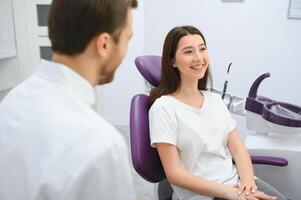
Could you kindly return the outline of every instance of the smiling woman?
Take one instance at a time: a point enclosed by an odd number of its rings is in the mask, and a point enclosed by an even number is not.
[[[215,198],[235,200],[251,199],[256,200],[270,200],[275,199],[284,200],[284,197],[267,184],[255,180],[250,156],[246,150],[235,127],[236,123],[232,118],[227,108],[219,95],[206,90],[206,86],[209,73],[209,61],[206,42],[204,36],[197,28],[190,26],[174,27],[167,35],[164,43],[161,67],[161,79],[158,87],[153,89],[150,94],[149,103],[151,107],[149,113],[149,122],[151,145],[157,149],[168,181],[172,184],[175,197],[179,200],[211,200]]]
[[[149,106],[159,97],[163,95],[175,93],[178,89],[182,82],[186,80],[186,76],[196,76],[193,80],[197,82],[197,89],[202,90],[206,89],[206,86],[209,73],[209,65],[207,53],[206,43],[205,39],[203,35],[199,30],[194,27],[190,26],[183,27],[177,27],[170,31],[166,37],[163,49],[162,64],[162,68],[160,84],[158,87],[151,91],[149,102]],[[194,73],[199,70],[201,73]],[[190,68],[192,65],[196,69]],[[181,80],[183,76],[185,80]],[[179,73],[182,71],[184,73]],[[191,70],[188,70],[189,67]]]
[[[203,78],[205,72],[206,72],[208,65],[208,55],[206,46],[203,39],[200,35],[196,34],[194,35],[189,35],[185,36],[179,41],[178,46],[173,64],[174,68],[177,68],[180,72],[181,80],[182,82],[187,80],[194,79],[197,81],[202,78]]]

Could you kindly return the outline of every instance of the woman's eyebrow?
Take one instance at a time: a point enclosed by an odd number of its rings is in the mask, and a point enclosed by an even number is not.
[[[187,46],[183,48],[181,49],[183,50],[192,49],[194,47],[192,46]],[[203,46],[207,46],[203,43],[202,43],[198,45],[199,47]]]
[[[182,49],[182,50],[191,49],[194,47],[192,46],[187,46],[183,48]]]

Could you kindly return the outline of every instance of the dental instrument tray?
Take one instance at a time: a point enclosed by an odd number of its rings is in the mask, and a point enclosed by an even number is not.
[[[282,128],[291,127],[284,133],[301,133],[301,107],[299,106],[288,103],[276,101],[272,99],[265,97],[261,96],[257,96],[257,91],[260,84],[264,79],[270,76],[270,73],[265,73],[257,78],[252,85],[249,92],[249,96],[247,97],[246,102],[245,108],[247,112],[247,123],[248,128],[254,129],[258,130],[258,126],[261,125],[266,126],[262,131],[266,132],[268,127],[268,131],[275,130],[275,132],[279,132],[279,129],[284,129]],[[264,125],[261,118],[261,123],[255,119],[260,117],[263,118],[267,121]],[[249,113],[249,119],[248,117]]]

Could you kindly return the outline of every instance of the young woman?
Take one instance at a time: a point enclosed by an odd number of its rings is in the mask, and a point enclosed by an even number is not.
[[[250,156],[245,148],[235,127],[235,123],[223,102],[220,96],[205,90],[209,71],[209,62],[206,42],[204,37],[198,29],[190,26],[174,27],[167,35],[163,46],[161,80],[159,86],[151,91],[149,102],[151,107],[149,112],[151,145],[157,149],[168,180],[172,184],[176,198],[180,200],[207,200],[217,198],[233,200],[269,200],[285,198],[271,187],[259,180],[255,180]]]

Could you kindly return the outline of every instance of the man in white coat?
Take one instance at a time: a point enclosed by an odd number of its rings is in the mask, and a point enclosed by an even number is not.
[[[54,54],[51,61],[42,60],[36,71],[26,80],[11,91],[0,104],[0,200],[7,200],[131,200],[136,199],[130,170],[127,147],[120,133],[93,109],[96,99],[94,87],[112,81],[115,71],[127,53],[128,42],[132,35],[132,8],[137,7],[137,0],[53,0],[48,19],[49,36]]]

